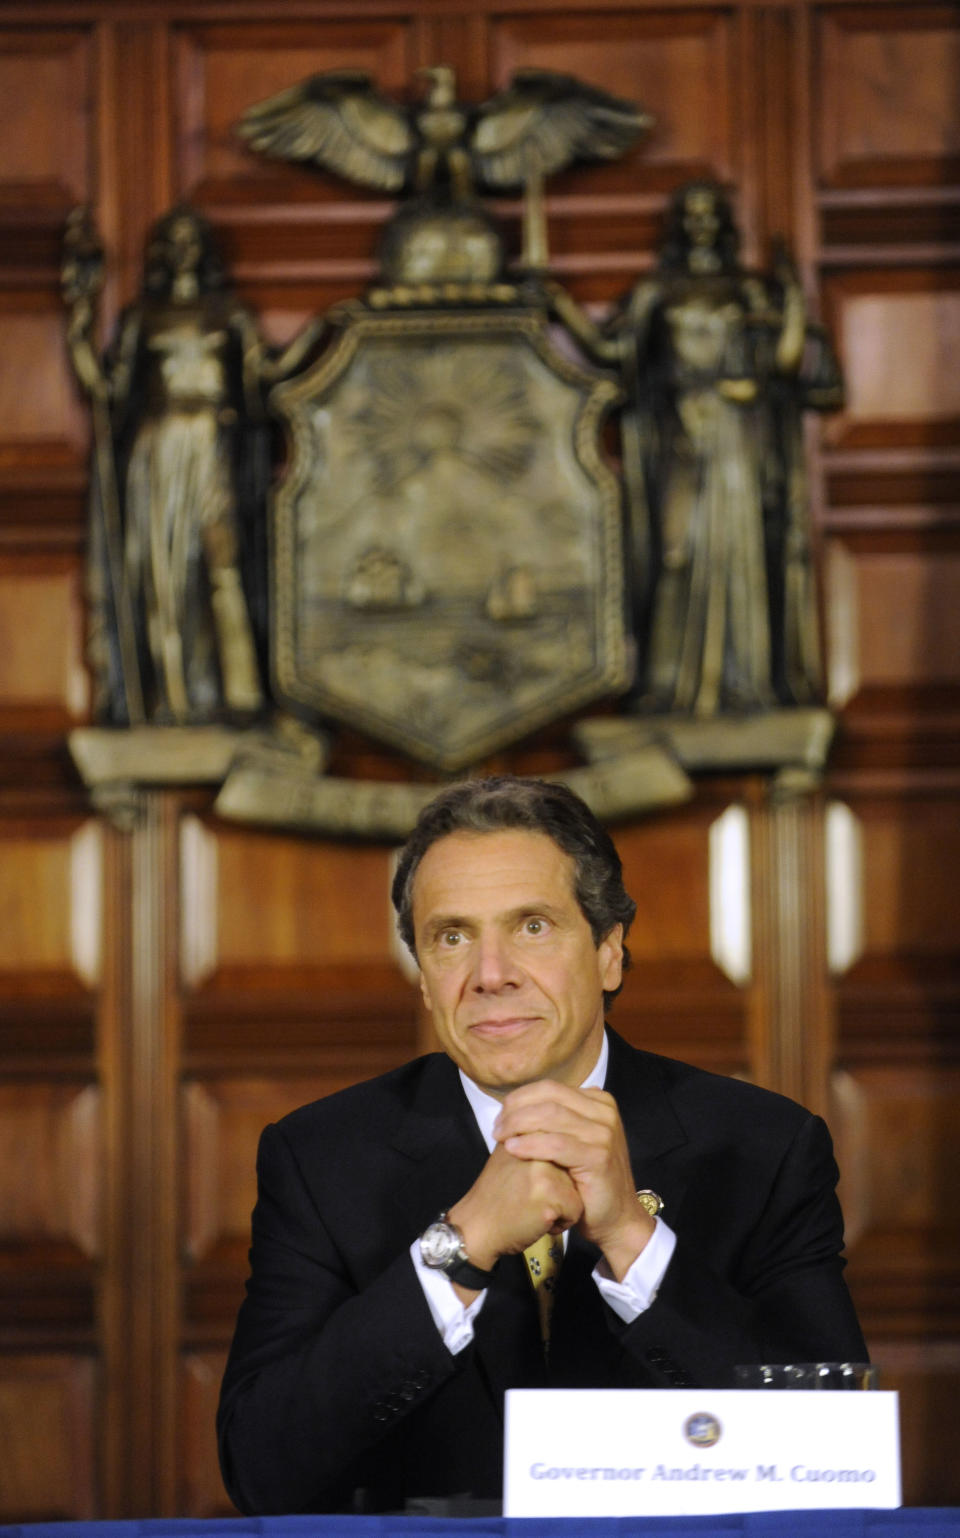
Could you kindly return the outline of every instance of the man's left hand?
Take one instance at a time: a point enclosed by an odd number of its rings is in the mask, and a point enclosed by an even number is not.
[[[583,1214],[577,1226],[579,1232],[599,1247],[614,1278],[621,1281],[654,1232],[655,1222],[637,1200],[625,1136],[616,1102],[605,1090],[572,1088],[553,1081],[545,1080],[525,1085],[506,1096],[493,1130],[498,1142],[515,1158],[549,1161],[568,1171],[583,1201]]]

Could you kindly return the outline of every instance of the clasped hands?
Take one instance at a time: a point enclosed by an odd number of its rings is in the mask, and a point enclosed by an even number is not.
[[[450,1220],[460,1228],[472,1263],[489,1270],[503,1254],[520,1252],[547,1232],[557,1234],[574,1227],[601,1250],[612,1277],[621,1281],[654,1232],[655,1222],[637,1201],[623,1127],[615,1101],[602,1089],[576,1089],[546,1079],[520,1087],[506,1096],[493,1130],[498,1144],[471,1189],[449,1211]]]

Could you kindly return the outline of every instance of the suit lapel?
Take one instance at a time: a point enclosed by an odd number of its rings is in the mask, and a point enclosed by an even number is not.
[[[489,1156],[455,1067],[449,1059],[439,1055],[429,1059],[412,1103],[393,1136],[393,1147],[411,1163],[411,1178],[398,1195],[404,1228],[416,1232],[454,1204],[474,1183]],[[507,1256],[502,1261],[476,1322],[473,1356],[498,1411],[502,1415],[502,1396],[506,1387],[544,1383],[544,1365],[536,1321],[536,1306],[521,1256]]]
[[[466,1098],[455,1065],[441,1053],[427,1059],[415,1096],[392,1139],[392,1146],[411,1163],[411,1177],[397,1194],[403,1213],[412,1216],[415,1232],[453,1205],[474,1183],[487,1158],[486,1148]]]

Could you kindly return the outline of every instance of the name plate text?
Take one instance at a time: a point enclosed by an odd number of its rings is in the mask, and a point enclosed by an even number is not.
[[[898,1400],[894,1392],[682,1390],[510,1390],[506,1397],[504,1515],[509,1517],[698,1514],[820,1508],[889,1508],[901,1505]]]

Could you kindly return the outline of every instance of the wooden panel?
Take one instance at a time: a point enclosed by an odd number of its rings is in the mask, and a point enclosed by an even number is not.
[[[215,1431],[215,1418],[226,1355],[225,1351],[190,1351],[183,1356],[181,1372],[182,1421],[179,1455],[180,1473],[180,1494],[179,1511],[184,1516],[202,1518],[230,1517],[238,1515],[225,1493],[219,1473]]]
[[[94,1380],[93,1362],[79,1356],[22,1354],[0,1358],[0,1446],[3,1450],[3,1476],[0,1482],[0,1522],[76,1520],[93,1517],[96,1507],[93,1472],[95,1465]]]
[[[861,825],[863,845],[864,958],[955,957],[960,951],[960,920],[956,903],[949,900],[960,864],[960,827],[956,799],[948,794],[928,794],[902,801],[891,798],[853,803]]]
[[[36,1084],[0,1085],[0,1243],[6,1250],[15,1247],[28,1251],[31,1244],[72,1246],[85,1257],[94,1258],[100,1250],[98,1197],[101,1160],[99,1092],[93,1085]]]
[[[88,415],[74,384],[67,359],[62,308],[51,295],[0,291],[0,323],[4,339],[4,367],[0,375],[0,473],[27,466],[80,468],[84,462],[88,437]]]
[[[960,98],[956,89],[960,73],[960,13],[954,4],[932,5],[903,3],[889,6],[853,5],[822,9],[818,42],[820,61],[818,106],[820,177],[827,186],[842,187],[946,182],[960,174]]]
[[[721,1072],[741,1071],[747,1063],[745,994],[725,977],[711,954],[710,869],[710,827],[725,807],[706,794],[684,810],[612,831],[623,862],[625,886],[637,903],[637,914],[628,939],[632,963],[610,1017],[615,1027],[636,1045],[688,1059]]]
[[[842,309],[842,345],[847,364],[847,417],[852,421],[889,418],[925,420],[960,417],[960,381],[953,366],[960,343],[960,291],[851,297]]]
[[[218,966],[226,969],[305,968],[315,971],[331,964],[357,967],[390,961],[393,924],[389,900],[390,854],[384,849],[221,828],[213,829],[188,820],[183,846],[184,941],[188,947],[187,976],[198,979]]]
[[[233,1072],[323,1073],[343,1083],[394,1067],[416,1051],[418,992],[410,975],[409,959],[396,936],[389,893],[392,852],[375,846],[346,844],[219,826],[188,815],[180,828],[180,967],[185,989],[184,1051],[190,1071],[215,1074],[228,1065]]]
[[[960,851],[960,799],[955,774],[938,777],[917,774],[904,790],[865,792],[850,785],[843,798],[853,810],[858,850],[847,880],[855,883],[853,931],[858,938],[852,964],[836,984],[837,1047],[840,1062],[859,1072],[877,1064],[901,1064],[933,1073],[956,1062],[957,1019],[960,1014],[960,921],[954,895]]]
[[[175,28],[178,153],[177,183],[182,196],[220,200],[246,187],[262,197],[266,189],[284,198],[355,202],[368,196],[325,174],[311,180],[303,171],[247,152],[234,130],[245,108],[317,72],[344,67],[368,69],[387,93],[405,89],[414,66],[410,22],[388,18],[348,21],[341,19],[312,22],[229,24]]]
[[[5,106],[0,118],[0,211],[5,205],[69,207],[90,197],[92,184],[92,148],[88,127],[88,106],[90,86],[90,41],[85,31],[54,28],[29,30],[10,28],[0,30],[0,98]]]
[[[80,573],[76,563],[51,556],[41,566],[35,558],[0,557],[0,714],[6,707],[54,707],[68,725],[88,712],[89,684],[83,661],[84,606]]]
[[[838,1087],[837,1107],[831,1119],[842,1175],[840,1193],[845,1215],[849,1258],[848,1281],[883,1388],[900,1390],[904,1502],[957,1504],[960,1489],[956,1460],[943,1455],[937,1430],[960,1385],[960,1297],[955,1280],[960,1271],[959,1206],[955,1174],[960,1153],[960,1069],[943,1065],[914,1068],[898,1065],[859,1068]]]
[[[849,1249],[855,1257],[872,1248],[875,1263],[888,1277],[909,1280],[920,1251],[930,1281],[938,1274],[948,1286],[952,1267],[960,1257],[960,1196],[953,1173],[960,1165],[960,1070],[955,1066],[897,1065],[856,1068],[838,1087],[838,1102],[831,1121],[843,1158],[843,1191]],[[953,1298],[951,1329],[960,1329],[960,1293]]]
[[[871,1342],[872,1359],[878,1364],[881,1388],[897,1390],[900,1396],[900,1424],[903,1502],[905,1506],[956,1506],[960,1497],[960,1479],[955,1451],[949,1440],[942,1435],[942,1427],[951,1420],[960,1390],[960,1340],[902,1342],[875,1336]]]
[[[100,969],[100,834],[95,823],[78,829],[23,834],[0,828],[0,981],[10,986],[18,976],[38,987],[47,973],[50,987],[61,987],[64,974],[87,987],[94,984]]]
[[[657,120],[651,137],[615,165],[568,173],[561,182],[564,191],[579,187],[595,196],[614,188],[622,193],[664,184],[663,171],[668,171],[671,184],[707,171],[725,181],[734,174],[735,117],[732,104],[735,27],[730,11],[708,8],[663,12],[635,6],[606,11],[553,12],[547,27],[540,15],[493,17],[490,40],[491,75],[495,84],[504,84],[515,68],[532,66],[572,73],[626,99],[639,101]]]
[[[708,897],[709,827],[716,809],[699,807],[684,814],[675,814],[667,820],[615,830],[615,840],[623,863],[625,884],[637,903],[637,915],[628,941],[636,967],[659,962],[710,961],[710,919]]]
[[[264,334],[275,342],[287,340],[308,316],[363,291],[374,278],[381,226],[390,205],[338,177],[248,152],[234,131],[246,107],[319,71],[346,67],[367,69],[386,93],[405,93],[417,61],[414,54],[415,29],[406,19],[386,18],[352,22],[334,19],[309,23],[290,20],[281,25],[229,24],[174,29],[174,43],[177,139],[175,177],[182,194],[214,207],[221,244],[232,276],[263,319]]]
[[[911,267],[891,272],[856,272],[828,275],[825,284],[825,300],[843,363],[847,399],[844,411],[831,416],[824,428],[825,443],[838,448],[876,447],[888,450],[903,446],[948,444],[960,441],[960,388],[955,361],[960,347],[960,283],[952,268],[938,272]]]
[[[851,541],[831,541],[829,596],[831,655],[831,674],[849,679],[849,687],[867,689],[880,686],[927,687],[937,683],[960,683],[960,616],[956,597],[960,580],[960,550],[902,548],[898,550],[862,548]]]

